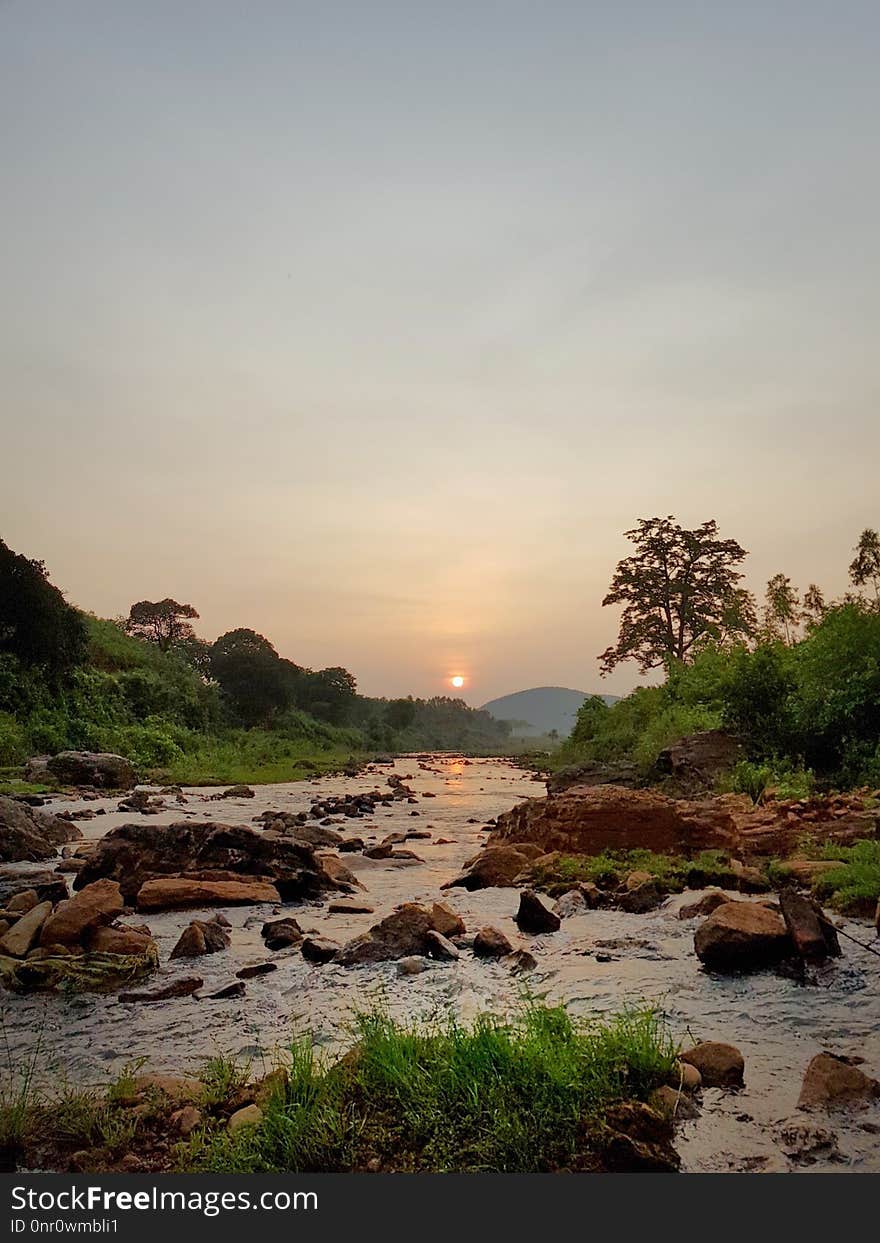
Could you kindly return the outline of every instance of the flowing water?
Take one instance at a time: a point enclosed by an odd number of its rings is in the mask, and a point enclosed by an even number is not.
[[[196,973],[204,979],[206,993],[232,981],[238,968],[271,958],[278,970],[247,981],[244,997],[224,1000],[186,998],[151,1004],[123,1004],[111,995],[1,995],[0,1072],[6,1076],[34,1063],[39,1076],[97,1085],[143,1057],[154,1071],[193,1071],[212,1053],[234,1053],[262,1067],[297,1033],[308,1033],[330,1052],[346,1046],[352,1013],[379,1002],[402,1019],[453,1012],[467,1019],[482,1011],[507,1012],[521,1004],[524,989],[551,1002],[564,1001],[575,1015],[608,1015],[627,1005],[653,1003],[663,1008],[673,1034],[684,1046],[702,1038],[736,1044],[746,1059],[746,1086],[740,1091],[703,1090],[701,1117],[681,1124],[677,1144],[687,1171],[754,1170],[779,1171],[801,1167],[786,1154],[785,1126],[805,1120],[835,1133],[838,1155],[821,1152],[812,1168],[880,1170],[880,1105],[824,1119],[795,1114],[795,1107],[805,1066],[820,1049],[862,1056],[867,1071],[880,1076],[880,960],[844,941],[844,956],[808,986],[772,972],[722,978],[703,971],[693,952],[694,921],[677,919],[680,896],[645,916],[598,910],[566,919],[557,934],[523,938],[513,920],[519,897],[517,889],[437,892],[486,841],[482,825],[523,798],[542,795],[543,787],[504,760],[474,760],[438,755],[425,762],[406,757],[362,775],[256,787],[256,798],[206,801],[213,790],[186,789],[187,803],[150,819],[161,824],[187,818],[249,825],[262,810],[303,811],[318,797],[382,787],[394,771],[423,796],[415,807],[403,801],[337,827],[370,843],[393,831],[428,830],[433,838],[406,842],[422,861],[370,860],[352,852],[341,857],[359,878],[375,915],[330,914],[323,905],[297,907],[294,912],[302,927],[341,942],[369,927],[401,901],[448,900],[472,930],[491,923],[533,954],[539,966],[527,976],[515,977],[501,963],[474,959],[466,950],[457,963],[430,963],[422,974],[400,977],[394,962],[353,969],[309,965],[295,949],[268,955],[260,936],[261,924],[280,909],[268,906],[225,909],[233,930],[230,950],[192,960],[168,961],[170,950],[195,912],[168,912],[147,917],[164,965],[144,988]],[[107,814],[79,824],[86,838],[99,837],[115,825],[140,819],[108,798],[97,802],[65,801],[65,808],[105,807]],[[871,940],[871,926],[853,922],[843,928],[863,941]]]

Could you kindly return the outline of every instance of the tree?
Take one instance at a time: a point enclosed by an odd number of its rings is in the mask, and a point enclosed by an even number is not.
[[[870,584],[873,588],[875,607],[880,607],[880,536],[876,530],[867,527],[862,533],[855,551],[855,556],[849,567],[849,578],[855,587],[861,588]]]
[[[195,639],[195,631],[189,621],[200,618],[198,613],[190,604],[182,604],[170,598],[155,602],[144,600],[132,605],[124,627],[128,633],[155,643],[165,652],[177,644]]]
[[[825,616],[827,609],[824,594],[818,585],[811,583],[804,594],[802,605],[802,615],[807,628],[812,629],[819,625]]]
[[[670,516],[643,520],[625,535],[636,547],[636,552],[618,563],[604,605],[624,604],[617,643],[599,656],[603,676],[625,660],[635,659],[643,671],[687,659],[701,643],[751,635],[755,626],[754,602],[750,594],[738,585],[743,576],[736,568],[748,554],[735,540],[719,540],[716,521],[710,520],[693,530],[684,529]]]
[[[210,660],[211,672],[242,723],[248,726],[267,724],[273,715],[291,703],[290,672],[269,640],[250,629],[240,628],[223,634],[211,647]]]
[[[790,646],[801,617],[801,607],[798,593],[790,578],[779,572],[769,580],[766,588],[764,617],[770,637],[781,635],[786,643]]]
[[[80,612],[68,604],[60,590],[50,582],[44,563],[15,553],[0,539],[0,651],[14,655],[24,666],[42,666],[52,678],[60,677],[85,660],[88,642],[86,624]]]
[[[302,680],[298,701],[305,710],[325,721],[336,724],[343,724],[347,719],[357,694],[356,681],[350,672],[340,667],[331,667],[316,672],[306,671]]]
[[[395,731],[399,732],[405,730],[413,723],[416,713],[416,705],[411,697],[391,700],[385,708],[384,715],[386,723]]]

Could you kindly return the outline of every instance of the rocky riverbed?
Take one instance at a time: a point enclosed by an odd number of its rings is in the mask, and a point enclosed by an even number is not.
[[[197,975],[204,981],[197,995],[150,1003],[122,1001],[118,994],[70,993],[0,994],[5,1055],[0,1049],[0,1074],[11,1079],[32,1065],[42,1081],[100,1084],[142,1058],[153,1071],[189,1072],[216,1052],[234,1053],[265,1069],[294,1033],[308,1031],[329,1051],[346,1045],[352,1012],[379,1003],[403,1019],[453,1011],[466,1018],[486,1010],[503,1013],[519,1004],[525,991],[552,1002],[563,1001],[577,1014],[608,1014],[628,1005],[656,1003],[666,1012],[673,1034],[684,1044],[715,1039],[738,1046],[745,1058],[745,1087],[738,1091],[704,1088],[699,1117],[681,1123],[677,1144],[686,1170],[880,1169],[880,1104],[831,1116],[796,1112],[803,1074],[812,1056],[824,1049],[865,1059],[865,1071],[880,1073],[880,960],[844,941],[844,956],[808,974],[808,985],[774,971],[719,977],[702,968],[694,953],[695,920],[678,918],[678,909],[698,897],[692,890],[643,915],[601,908],[570,915],[554,933],[526,937],[513,921],[520,901],[518,888],[440,890],[487,841],[486,823],[542,789],[507,761],[438,756],[403,758],[355,776],[260,787],[219,800],[215,789],[185,789],[179,797],[149,790],[144,823],[204,822],[261,828],[264,812],[307,813],[315,803],[327,806],[333,830],[363,839],[366,850],[339,853],[360,884],[353,904],[333,894],[295,906],[268,903],[220,908],[229,925],[227,947],[196,958],[170,958],[181,934],[193,919],[209,921],[218,907],[125,915],[124,925],[148,924],[162,965],[142,986],[149,991]],[[260,932],[265,923],[292,913],[305,933],[344,944],[406,901],[430,905],[442,897],[473,931],[490,924],[532,955],[537,965],[525,975],[511,971],[509,962],[463,955],[453,963],[423,960],[424,970],[402,975],[395,960],[353,968],[308,962],[297,945],[270,952]],[[72,813],[86,842],[139,818],[130,807],[119,811],[120,795],[53,799],[48,811]],[[370,814],[345,817],[340,799],[388,788],[396,776],[412,788],[413,796],[378,803]],[[867,943],[874,933],[871,924],[849,920],[841,929]],[[385,857],[375,849],[388,835],[414,834]],[[266,962],[276,969],[240,981],[237,973]],[[244,986],[239,996],[208,997],[237,982]],[[21,873],[46,869],[44,864],[13,864]]]

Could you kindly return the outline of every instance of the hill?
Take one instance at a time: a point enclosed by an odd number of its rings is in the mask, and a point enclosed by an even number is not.
[[[572,730],[577,712],[585,699],[589,697],[586,692],[560,687],[536,687],[497,698],[484,704],[482,709],[497,719],[517,722],[512,731],[513,736],[546,734],[555,729],[561,736],[567,736]],[[617,701],[617,696],[600,695],[609,705]]]

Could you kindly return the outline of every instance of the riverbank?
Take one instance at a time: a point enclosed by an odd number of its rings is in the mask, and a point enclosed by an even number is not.
[[[246,1063],[214,1056],[194,1078],[125,1071],[104,1094],[71,1092],[43,1100],[29,1090],[0,1111],[0,1143],[22,1168],[67,1169],[82,1172],[134,1171],[250,1173],[261,1172],[553,1172],[561,1170],[676,1169],[671,1121],[644,1105],[665,1084],[680,1089],[683,1075],[662,1018],[649,1010],[624,1014],[602,1024],[573,1021],[562,1007],[530,1005],[506,1022],[484,1015],[467,1026],[449,1018],[402,1025],[378,1010],[353,1017],[350,1050],[338,1060],[327,1059],[308,1038],[294,1043],[270,1071],[253,1078]],[[634,1117],[640,1122],[639,1135],[632,1134]]]

